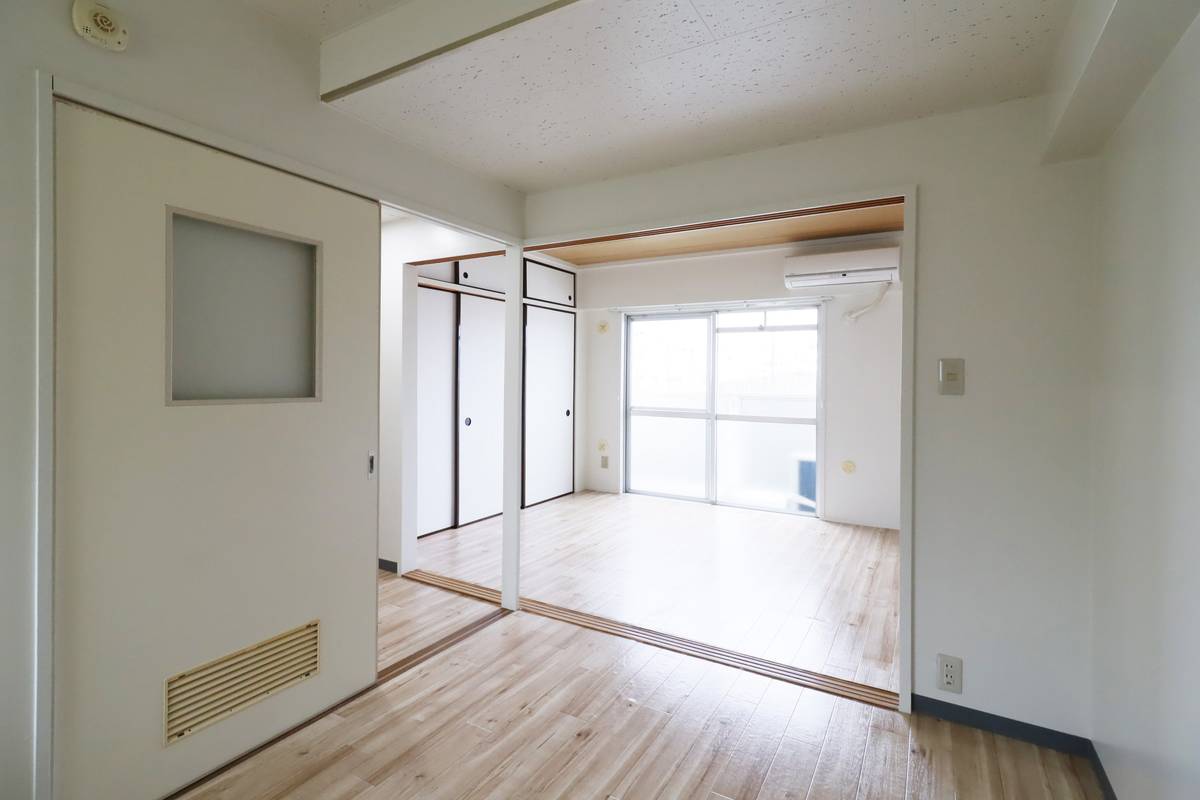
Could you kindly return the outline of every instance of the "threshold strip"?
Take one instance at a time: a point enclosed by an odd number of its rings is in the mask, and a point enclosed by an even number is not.
[[[374,682],[322,711],[212,770],[181,788],[166,796],[163,800],[177,800],[190,792],[215,779],[227,771],[332,713],[337,711],[399,675],[439,654],[512,612],[500,608],[448,634],[435,642],[380,670]]]
[[[512,612],[502,608],[494,610],[419,650],[379,670],[377,674],[377,684],[386,681],[446,650],[496,621]]]
[[[797,685],[890,710],[899,709],[899,696],[895,692],[835,677],[680,637],[523,597],[519,601],[520,610],[651,645],[682,654],[721,664]],[[496,604],[500,603],[500,591],[480,585],[421,570],[404,573],[406,578]]]

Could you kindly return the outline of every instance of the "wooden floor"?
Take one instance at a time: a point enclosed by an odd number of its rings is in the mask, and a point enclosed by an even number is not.
[[[812,518],[643,496],[582,492],[526,509],[522,517],[521,592],[523,596],[889,690],[898,690],[897,649],[899,574],[898,532],[892,530],[828,523]],[[500,578],[501,521],[499,517],[419,539],[417,560],[422,569],[498,589]]]
[[[377,669],[382,670],[423,649],[495,610],[494,605],[456,593],[424,585],[383,570],[378,570],[378,635]]]
[[[503,618],[186,794],[187,798],[370,800],[421,798],[495,799],[540,798],[759,800],[847,798],[1008,798],[1015,800],[1103,797],[1087,761],[923,716],[908,717],[520,611]]]

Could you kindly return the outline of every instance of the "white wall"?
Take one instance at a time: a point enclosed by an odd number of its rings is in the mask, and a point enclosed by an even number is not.
[[[875,287],[841,288],[825,306],[825,452],[821,477],[824,493],[823,519],[898,529],[900,517],[900,457],[901,299],[899,289],[890,292],[881,306],[853,323],[844,318],[845,311],[866,305],[875,295]],[[622,316],[612,308],[787,298],[794,295],[783,288],[784,258],[818,248],[798,246],[662,259],[579,270],[579,298],[588,311],[585,328],[592,365],[587,373],[589,420],[586,443],[588,487],[599,491],[620,491],[622,455]],[[601,469],[598,445],[602,440],[608,443],[609,469]],[[841,471],[840,463],[852,459],[858,468],[850,475]],[[597,327],[600,320],[608,321],[608,330],[602,334]],[[850,249],[861,246],[846,242],[841,246]]]
[[[242,3],[224,0],[195,3],[154,0],[114,0],[110,3],[128,16],[133,32],[131,48],[124,54],[106,53],[85,43],[70,30],[70,3],[12,0],[0,10],[0,240],[0,464],[0,640],[8,643],[0,651],[0,767],[6,797],[28,797],[31,783],[33,666],[35,375],[35,186],[34,69],[45,68],[62,78],[171,115],[214,132],[379,189],[379,194],[404,205],[483,229],[520,236],[522,212],[518,193],[436,160],[318,102],[318,44],[286,32]]]
[[[1193,23],[1116,134],[1105,156],[1103,233],[1093,429],[1095,444],[1092,493],[1095,533],[1095,634],[1094,740],[1119,797],[1127,798],[1188,798],[1200,796],[1200,697],[1193,680],[1200,649],[1196,623],[1200,594],[1194,566],[1200,561],[1200,526],[1197,522],[1196,488],[1200,483],[1200,316],[1196,304],[1200,294],[1200,154],[1200,23]]]
[[[402,371],[403,337],[404,258],[397,253],[395,240],[385,235],[381,236],[379,391],[380,430],[378,483],[379,489],[379,558],[399,562],[401,547],[401,500],[402,492],[400,456],[404,430],[403,375]]]
[[[576,449],[579,462],[577,474],[581,488],[613,493],[622,491],[621,433],[623,426],[623,413],[621,405],[623,373],[623,339],[621,314],[604,308],[581,308],[577,316],[579,349],[586,353],[586,368],[577,370],[577,395],[586,398],[586,420],[577,429]],[[581,304],[585,302],[582,275],[578,289]],[[601,455],[609,456],[608,468],[601,468]],[[599,449],[602,442],[607,446],[603,454]],[[603,324],[606,329],[602,332],[598,329]]]
[[[900,287],[890,288],[879,306],[854,321],[845,318],[845,312],[861,308],[877,296],[873,287],[865,292],[837,296],[825,306],[825,360],[824,461],[821,472],[825,485],[821,515],[826,520],[890,528],[900,527],[901,422],[902,300]],[[852,473],[842,470],[843,461],[855,462]]]
[[[919,187],[916,311],[914,602],[914,686],[917,693],[1086,736],[1091,692],[1089,531],[1081,513],[1088,501],[1089,295],[1094,284],[1096,161],[1042,165],[1047,102],[1036,98],[529,196],[526,235],[541,242],[819,204],[857,193],[916,183]],[[936,361],[941,356],[967,359],[967,394],[961,398],[936,394]],[[964,657],[964,694],[951,696],[936,689],[936,654],[940,652]]]

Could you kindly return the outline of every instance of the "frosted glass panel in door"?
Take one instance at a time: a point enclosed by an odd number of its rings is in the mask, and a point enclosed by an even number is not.
[[[707,409],[708,374],[709,316],[705,317],[633,319],[629,327],[629,406],[637,408],[660,408],[702,410]]]
[[[809,424],[776,423],[718,420],[716,424],[716,495],[718,502],[776,510],[813,513],[815,509],[816,469],[816,427]]]
[[[417,430],[418,465],[417,476],[418,495],[417,512],[419,533],[423,534],[453,526],[454,492],[455,418],[454,414],[455,328],[456,296],[450,292],[419,287],[417,303]]]
[[[764,331],[729,331],[718,328],[716,336],[716,410],[718,414],[815,419],[818,371],[818,335],[816,330]]]
[[[703,499],[706,495],[706,430],[708,422],[702,419],[635,415],[630,417],[628,486],[629,490]]]
[[[173,212],[170,219],[171,321],[171,398],[175,401],[293,398],[316,398],[318,245]]]
[[[504,302],[493,299],[461,295],[458,353],[458,526],[502,512],[503,377],[504,370]]]
[[[573,434],[575,314],[527,305],[525,335],[525,444],[524,453],[525,475],[524,503],[529,505],[572,492],[574,488],[574,459]]]

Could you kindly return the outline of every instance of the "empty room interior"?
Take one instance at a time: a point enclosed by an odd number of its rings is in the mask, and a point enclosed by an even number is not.
[[[1166,799],[1200,797],[1200,698],[1189,676],[1200,655],[1195,509],[1200,295],[1200,0],[211,0],[5,0],[0,10],[3,398],[0,498],[0,799],[533,798],[760,800],[847,798]]]

